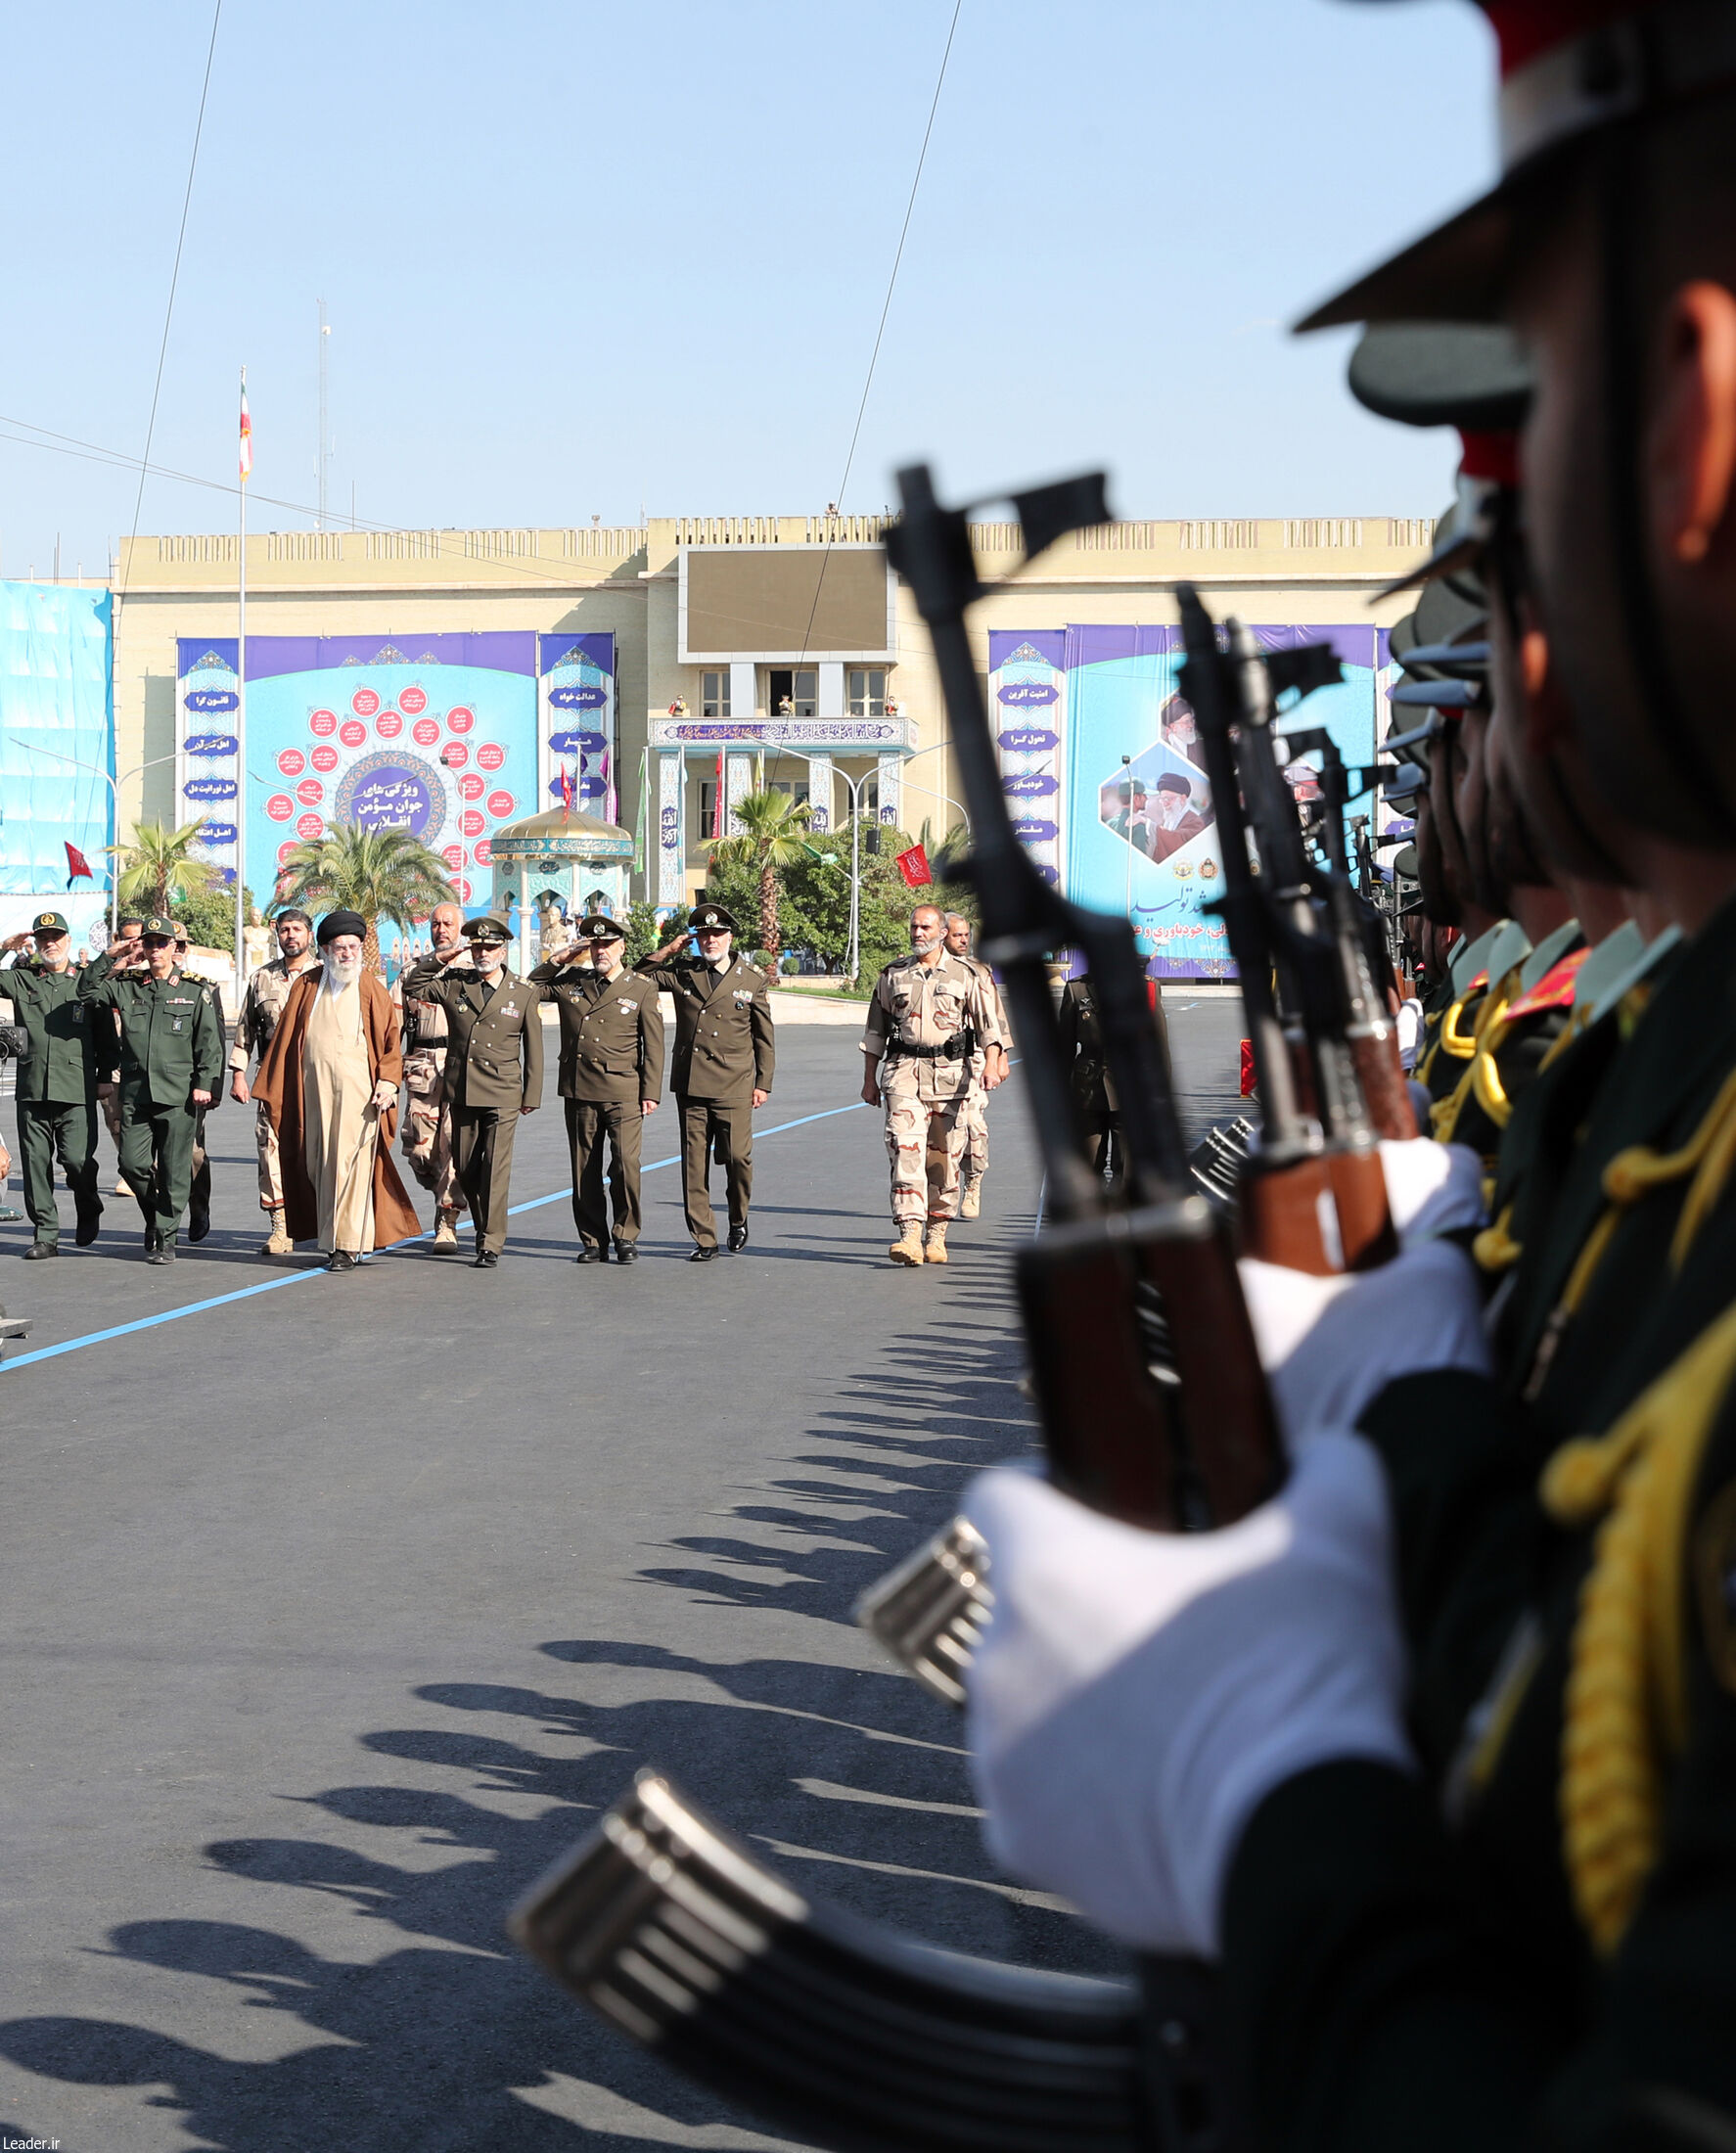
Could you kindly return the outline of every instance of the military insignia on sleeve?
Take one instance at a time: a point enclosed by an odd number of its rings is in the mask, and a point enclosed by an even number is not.
[[[211,990],[207,987],[202,990],[202,999],[207,1005],[211,1004],[212,997]]]
[[[1694,1571],[1701,1626],[1709,1664],[1715,1678],[1726,1690],[1736,1692],[1736,1481],[1731,1481],[1711,1500],[1702,1517],[1694,1536]]]

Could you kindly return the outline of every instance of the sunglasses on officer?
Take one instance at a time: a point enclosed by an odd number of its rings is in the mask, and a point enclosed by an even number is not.
[[[174,946],[174,937],[158,934],[145,934],[140,939],[143,947],[147,949],[159,949]]]

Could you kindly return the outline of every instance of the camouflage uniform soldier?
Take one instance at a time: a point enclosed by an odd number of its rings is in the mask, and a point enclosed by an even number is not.
[[[248,1104],[251,1096],[247,1074],[250,1065],[263,1059],[296,981],[304,972],[317,969],[321,960],[312,946],[312,924],[306,912],[288,909],[274,921],[281,955],[251,973],[241,1003],[229,1060],[231,1097],[240,1105]],[[283,1189],[277,1133],[266,1106],[257,1105],[255,1130],[260,1204],[269,1223],[269,1236],[260,1253],[268,1255],[293,1254],[294,1244],[285,1231]]]
[[[434,1247],[437,1252],[457,1249],[456,1223],[463,1202],[454,1165],[451,1103],[445,1093],[444,1073],[449,1033],[446,1009],[439,1003],[410,997],[406,1006],[401,978],[393,994],[415,1022],[415,1047],[404,1054],[404,1073],[407,1100],[401,1142],[402,1155],[419,1183],[435,1197],[436,1216]],[[448,902],[435,906],[430,918],[434,962],[451,968],[471,965],[470,949],[463,939],[464,915],[460,905]]]
[[[966,1137],[960,1171],[960,1198],[957,1215],[962,1219],[976,1218],[980,1212],[979,1185],[989,1164],[985,1076],[990,1068],[996,1069],[995,1082],[1005,1081],[1009,1066],[1005,1045],[991,1047],[980,1044],[970,1061],[971,1081],[963,1113]],[[947,955],[977,974],[991,1000],[997,1027],[1004,1040],[1009,1031],[1003,1002],[989,968],[972,955],[972,923],[959,913],[945,914],[945,947]]]
[[[891,1210],[899,1237],[888,1252],[894,1263],[946,1262],[946,1225],[957,1208],[960,1165],[966,1142],[964,1111],[971,1086],[970,1059],[976,1048],[997,1049],[1003,1044],[991,986],[944,950],[942,915],[937,906],[920,905],[910,921],[911,954],[889,965],[878,980],[862,1043],[866,1064],[862,1095],[868,1105],[885,1105],[887,1146],[891,1165]],[[1000,1081],[997,1066],[985,1066],[982,1082],[989,1089]],[[885,1057],[885,1081],[877,1074]]]

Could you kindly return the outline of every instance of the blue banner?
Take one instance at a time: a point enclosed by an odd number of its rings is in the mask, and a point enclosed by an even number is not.
[[[114,774],[112,665],[112,601],[108,589],[0,580],[0,893],[51,899],[79,928],[78,912],[96,913],[113,865],[104,848],[114,840],[112,783]],[[76,847],[93,870],[95,881],[71,880],[66,845]]]

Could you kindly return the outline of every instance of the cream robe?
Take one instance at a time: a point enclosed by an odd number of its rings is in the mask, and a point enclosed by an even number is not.
[[[358,988],[353,984],[334,994],[321,982],[308,1022],[303,1062],[304,1164],[318,1202],[320,1251],[368,1252],[374,1248],[373,1175],[379,1120]]]

